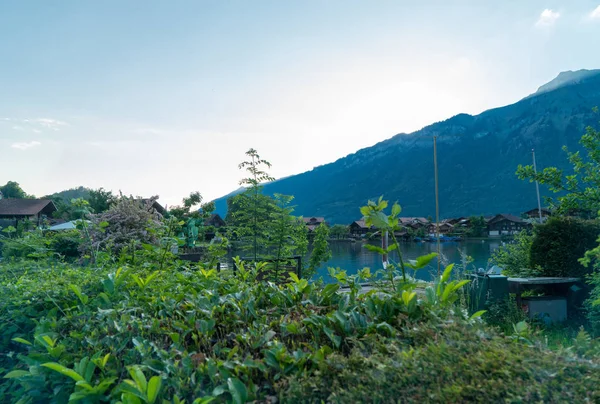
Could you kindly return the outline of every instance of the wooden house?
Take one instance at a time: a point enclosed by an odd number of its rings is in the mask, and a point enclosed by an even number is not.
[[[309,232],[313,232],[316,228],[322,224],[326,224],[324,217],[304,217],[303,220],[308,229]]]
[[[226,222],[223,220],[219,214],[212,214],[207,218],[205,219],[204,224],[206,226],[212,226],[216,228],[218,228],[226,226]]]
[[[349,225],[349,231],[352,236],[360,237],[361,236],[365,235],[370,231],[374,230],[373,226],[370,227],[366,225],[364,219],[360,219],[353,222]]]
[[[491,218],[487,223],[489,237],[490,236],[513,235],[517,233],[530,226],[531,225],[519,217],[513,215],[507,214],[499,214]]]
[[[539,219],[539,213],[538,208],[535,208],[523,213],[527,218]],[[541,208],[541,214],[542,218],[548,217],[552,215],[550,209],[546,208]]]
[[[55,205],[51,200],[43,199],[0,199],[0,219],[3,227],[7,227],[9,225],[16,227],[19,221],[28,220],[40,226],[45,219],[49,219],[57,209]]]

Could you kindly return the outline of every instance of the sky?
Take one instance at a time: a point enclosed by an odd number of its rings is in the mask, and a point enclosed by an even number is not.
[[[443,1],[271,0],[158,1],[0,0],[0,185],[10,180],[19,182],[26,192],[40,196],[81,185],[139,196],[159,195],[161,203],[173,206],[192,191],[200,191],[207,201],[235,190],[244,173],[237,168],[249,148],[257,149],[262,157],[272,163],[271,175],[278,178],[304,172],[401,133],[409,133],[462,112],[473,114],[518,101],[564,70],[600,68],[600,1]]]

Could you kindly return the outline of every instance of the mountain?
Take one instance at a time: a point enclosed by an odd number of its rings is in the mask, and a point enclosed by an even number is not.
[[[600,70],[582,70],[574,72],[562,72],[552,81],[540,87],[537,92],[511,105],[489,110],[477,115],[460,114],[409,134],[400,134],[331,163],[317,167],[312,170],[267,184],[264,191],[269,194],[280,193],[295,196],[296,214],[307,216],[324,216],[329,222],[347,224],[360,218],[359,207],[383,194],[386,199],[400,202],[405,216],[435,216],[433,149],[433,136],[437,136],[440,213],[442,218],[472,215],[503,213],[519,214],[536,206],[537,202],[534,185],[516,178],[515,173],[518,164],[531,164],[532,158],[531,149],[535,149],[538,169],[548,166],[569,167],[561,146],[566,145],[572,150],[580,150],[579,140],[587,125],[598,125],[599,117],[591,111],[594,106],[600,106]],[[216,200],[217,211],[223,216],[226,212],[226,197]]]
[[[61,200],[64,202],[69,202],[73,199],[82,198],[86,200],[89,196],[90,189],[82,186],[61,191],[42,197],[46,199]]]

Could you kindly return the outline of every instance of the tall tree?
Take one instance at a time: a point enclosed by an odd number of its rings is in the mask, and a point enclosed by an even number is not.
[[[256,150],[252,148],[245,153],[250,159],[239,164],[239,169],[245,169],[250,176],[241,180],[239,185],[248,186],[247,191],[242,194],[241,202],[250,206],[250,224],[249,229],[251,232],[253,257],[256,262],[258,256],[260,232],[260,222],[261,217],[265,217],[266,211],[271,203],[264,203],[267,202],[262,194],[262,183],[275,180],[267,173],[266,169],[271,168],[271,163],[266,160],[262,159]]]
[[[115,201],[116,197],[112,192],[101,187],[95,190],[90,190],[88,198],[89,205],[92,210],[95,214],[106,212]]]
[[[30,197],[26,193],[17,182],[13,181],[8,181],[4,186],[0,186],[0,191],[5,199],[6,198],[24,199]]]

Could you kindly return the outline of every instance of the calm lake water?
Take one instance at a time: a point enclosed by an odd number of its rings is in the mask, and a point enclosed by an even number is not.
[[[332,280],[328,273],[327,267],[337,267],[346,270],[348,274],[355,274],[360,268],[369,267],[372,273],[382,268],[381,256],[365,248],[363,242],[333,241],[329,243],[332,251],[332,258],[319,269],[315,278],[322,277],[326,283]],[[492,252],[502,244],[501,240],[469,240],[460,242],[441,242],[440,247],[443,262],[460,264],[462,251],[473,258],[472,266],[486,268]],[[428,242],[406,242],[401,244],[401,249],[405,260],[414,259],[419,256],[428,254],[436,251],[436,243]],[[437,262],[434,258],[427,268],[417,271],[416,278],[428,281],[432,279],[432,274],[437,272]],[[372,244],[380,246],[379,242],[372,242]]]

